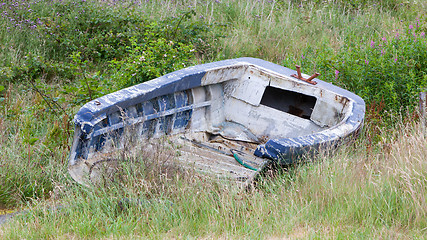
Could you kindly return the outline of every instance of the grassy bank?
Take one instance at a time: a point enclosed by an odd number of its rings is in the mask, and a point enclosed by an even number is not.
[[[385,0],[381,1],[268,1],[226,0],[222,1],[23,1],[8,1],[1,4],[0,55],[0,210],[25,208],[26,212],[8,224],[0,227],[0,238],[191,238],[195,237],[214,238],[345,238],[423,238],[426,230],[426,140],[422,135],[415,110],[417,93],[427,86],[426,4],[418,1]],[[213,182],[177,166],[170,169],[161,168],[155,157],[143,152],[137,160],[122,166],[122,174],[111,181],[88,188],[76,184],[67,174],[67,163],[73,132],[72,118],[77,109],[87,101],[124,87],[148,80],[190,65],[243,56],[257,57],[290,67],[296,64],[302,65],[304,72],[322,72],[320,78],[355,92],[364,98],[368,106],[366,124],[360,139],[352,145],[341,148],[332,155],[322,155],[267,179],[250,192],[244,192],[222,183]]]

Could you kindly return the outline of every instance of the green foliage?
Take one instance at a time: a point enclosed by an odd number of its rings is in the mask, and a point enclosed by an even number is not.
[[[80,81],[76,84],[65,85],[63,93],[70,95],[72,95],[72,104],[81,104],[109,93],[108,82],[104,81],[99,71],[94,73],[88,70],[91,69],[90,64],[88,60],[84,60],[80,52],[75,52],[70,55],[71,60],[69,64],[70,69],[73,71],[74,78]]]
[[[24,56],[20,64],[15,65],[11,67],[4,67],[0,70],[5,74],[0,75],[0,81],[9,82],[24,82],[33,81],[39,78],[42,78],[46,80],[51,80],[57,78],[74,79],[72,70],[69,65],[63,62],[58,62],[50,60],[46,60],[43,56],[29,53]]]
[[[427,54],[426,50],[427,40],[424,31],[419,27],[421,23],[417,20],[414,25],[410,25],[406,30],[400,31],[396,30],[390,35],[375,38],[362,42],[348,42],[336,52],[326,44],[317,49],[307,48],[299,59],[289,58],[283,63],[288,66],[299,62],[308,69],[315,69],[324,74],[321,78],[339,85],[361,96],[369,106],[377,106],[377,109],[369,109],[381,115],[387,115],[386,111],[399,112],[407,107],[414,109],[418,100],[418,93],[427,87]]]
[[[138,43],[136,39],[131,39],[132,45],[128,49],[128,56],[122,60],[111,60],[111,68],[117,73],[112,76],[112,80],[116,85],[118,89],[134,85],[138,83],[144,82],[182,68],[187,66],[194,57],[194,48],[191,44],[187,45],[182,43],[177,43],[161,38],[152,41],[148,40],[144,41],[143,44]]]
[[[176,43],[181,43],[185,45],[193,45],[195,53],[199,58],[206,59],[213,59],[219,48],[217,40],[225,37],[224,33],[220,31],[225,30],[225,25],[217,23],[206,23],[206,21],[192,19],[197,15],[196,11],[191,9],[192,10],[180,11],[178,13],[178,17],[168,17],[160,22],[161,29],[155,31],[160,31],[164,32],[160,37],[164,38],[167,41],[172,41]]]
[[[9,26],[8,31],[29,32],[36,37],[31,41],[42,41],[45,54],[49,59],[65,60],[65,57],[75,52],[80,52],[83,58],[95,62],[123,58],[127,52],[127,46],[131,45],[130,39],[135,38],[140,41],[148,36],[153,40],[162,37],[168,40],[186,43],[197,42],[211,30],[208,24],[191,20],[195,14],[194,10],[184,12],[178,17],[170,17],[157,22],[148,18],[137,9],[138,4],[130,3],[126,6],[112,7],[105,3],[97,1],[54,1],[47,3],[42,1],[33,3],[17,8],[13,2],[4,4],[5,9],[10,9],[5,15],[12,15],[26,26]]]
[[[341,72],[339,80],[347,85],[348,84],[350,89],[356,92],[369,103],[377,103],[384,102],[386,110],[400,111],[402,106],[414,106],[417,100],[417,96],[420,91],[427,86],[426,72],[427,66],[426,41],[425,37],[415,33],[409,32],[408,33],[389,37],[389,41],[386,36],[382,39],[372,40],[370,45],[360,46],[347,46],[354,51],[347,51],[347,54],[343,54],[336,64],[336,69]]]
[[[8,20],[8,16],[14,16],[15,20],[7,22],[7,30],[10,35],[21,35],[26,32],[26,38],[14,38],[10,47],[19,49],[19,53],[25,53],[16,64],[10,64],[7,60],[0,68],[0,80],[8,82],[22,82],[33,84],[41,79],[45,81],[58,80],[67,82],[63,88],[63,95],[56,98],[55,102],[68,102],[73,106],[82,104],[93,99],[128,86],[155,78],[188,65],[197,57],[210,57],[212,52],[214,38],[208,37],[215,24],[209,24],[194,19],[195,11],[191,10],[180,11],[177,17],[172,16],[159,20],[149,19],[145,13],[139,10],[136,3],[109,4],[104,2],[94,1],[65,1],[37,2],[26,3],[19,7],[13,2],[9,2],[2,5],[5,10],[2,20]],[[27,41],[39,47],[35,50],[25,48]],[[25,23],[19,26],[12,25],[16,19]],[[45,100],[50,101],[54,100],[46,94]],[[34,86],[35,90],[44,86]],[[105,68],[106,64],[110,64],[110,68]]]
[[[51,15],[45,19],[45,36],[48,40],[48,44],[47,48],[51,50],[51,55],[57,57],[66,56],[74,52],[80,52],[84,58],[92,61],[109,60],[123,57],[130,38],[144,33],[150,25],[150,21],[142,16],[137,14],[133,8],[112,8],[103,3],[92,1],[59,1],[53,3],[55,9],[62,14],[53,17]]]
[[[163,38],[159,38],[155,39],[148,35],[145,39],[139,41],[135,38],[130,39],[131,45],[126,47],[127,51],[126,56],[121,59],[114,59],[110,61],[109,70],[102,74],[99,71],[94,73],[88,69],[92,69],[88,60],[84,60],[79,51],[74,53],[69,57],[73,60],[69,63],[69,67],[72,71],[75,79],[79,79],[78,82],[64,87],[63,93],[73,97],[72,104],[81,104],[111,92],[156,78],[168,73],[188,66],[193,60],[195,56],[195,51],[193,45],[170,41]]]

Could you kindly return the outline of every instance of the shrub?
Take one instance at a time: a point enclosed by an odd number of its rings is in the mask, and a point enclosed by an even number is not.
[[[111,60],[111,66],[117,73],[112,76],[112,80],[116,85],[118,89],[125,87],[131,86],[138,83],[144,82],[182,68],[187,66],[190,61],[194,58],[194,48],[191,44],[187,45],[182,43],[176,43],[172,41],[168,41],[164,38],[160,38],[155,40],[147,40],[142,43],[138,43],[136,39],[132,39],[132,43],[131,47],[128,47],[128,57],[122,60]]]
[[[194,21],[190,18],[196,14],[193,10],[182,12],[180,17],[171,17],[158,21],[149,19],[147,15],[138,9],[138,5],[134,2],[129,3],[123,2],[113,6],[109,3],[97,1],[52,1],[48,3],[43,1],[27,2],[10,1],[0,5],[3,12],[0,19],[6,26],[7,31],[12,34],[18,34],[21,38],[24,34],[27,38],[14,39],[14,44],[23,47],[25,42],[32,41],[43,45],[48,59],[66,60],[67,56],[74,52],[80,52],[84,58],[93,61],[120,59],[127,53],[126,47],[130,45],[132,37],[140,41],[147,38],[153,39],[162,38],[187,44],[196,43],[205,51],[206,46],[202,46],[200,39],[204,38],[213,25],[206,24],[200,21]],[[32,50],[23,48],[25,53]]]
[[[395,30],[390,36],[374,37],[366,42],[349,41],[337,51],[333,50],[329,45],[325,44],[321,47],[315,49],[310,47],[306,49],[300,58],[287,58],[283,64],[290,66],[296,63],[300,63],[307,69],[315,69],[323,74],[322,78],[356,93],[364,99],[371,110],[378,112],[379,116],[385,116],[387,112],[401,112],[402,108],[408,107],[414,111],[417,101],[418,93],[427,87],[427,40],[418,20],[415,24],[411,25],[405,30]],[[356,38],[355,36],[349,38]]]
[[[415,106],[418,94],[423,88],[427,87],[427,77],[426,73],[427,65],[427,58],[425,33],[417,30],[411,24],[410,29],[401,33],[397,30],[394,36],[386,36],[379,39],[372,39],[368,44],[356,46],[351,44],[347,45],[347,51],[343,52],[341,58],[336,63],[336,68],[339,72],[339,81],[344,84],[348,85],[350,89],[356,92],[370,104],[384,102],[386,110],[400,111],[402,106]]]

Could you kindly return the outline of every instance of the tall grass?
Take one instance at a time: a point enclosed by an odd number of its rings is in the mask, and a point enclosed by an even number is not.
[[[49,192],[53,189],[55,181],[65,174],[65,166],[67,159],[69,148],[68,144],[69,138],[69,123],[67,118],[58,117],[59,114],[48,107],[41,96],[30,88],[25,86],[13,85],[9,85],[0,109],[0,127],[2,131],[0,135],[0,161],[1,167],[0,176],[0,209],[6,207],[13,207],[31,199],[43,198],[49,196]]]
[[[217,58],[234,58],[238,56],[248,56],[257,57],[276,62],[280,62],[290,56],[300,56],[307,47],[318,48],[324,43],[338,49],[350,41],[367,41],[376,36],[382,36],[396,29],[402,28],[408,21],[425,14],[425,3],[411,1],[403,4],[399,1],[359,1],[352,3],[344,1],[267,1],[224,0],[203,2],[193,1],[153,1],[148,4],[144,4],[140,7],[153,17],[164,18],[173,15],[177,16],[182,9],[194,9],[197,14],[195,18],[202,19],[210,23],[226,24],[227,34],[225,38],[220,39],[222,50]],[[155,10],[159,8],[165,8],[169,11],[161,12]]]
[[[64,1],[38,1],[28,6],[29,1],[12,11],[25,18],[11,20],[2,11],[0,37],[0,162],[0,208],[26,208],[25,212],[0,229],[0,238],[194,238],[198,237],[213,238],[411,238],[424,237],[426,229],[426,186],[427,167],[425,161],[427,142],[421,131],[416,114],[400,117],[398,107],[415,109],[412,94],[425,84],[425,24],[426,4],[421,1],[384,0],[380,1],[250,1],[246,0],[202,1]],[[133,75],[135,69],[143,73],[146,69],[138,69],[136,61],[149,49],[154,54],[147,66],[157,61],[165,49],[175,54],[181,48],[187,51],[182,63],[192,64],[243,56],[258,57],[285,65],[302,64],[306,72],[322,69],[322,78],[362,94],[369,104],[366,126],[361,138],[353,145],[342,147],[331,155],[325,153],[292,168],[265,179],[249,192],[240,190],[226,183],[212,180],[176,166],[166,168],[153,157],[143,152],[138,156],[127,156],[127,164],[118,166],[119,172],[104,182],[88,187],[78,186],[67,174],[67,162],[72,131],[72,116],[84,101],[112,90],[119,80],[124,84],[135,83],[133,78],[119,78]],[[409,98],[402,107],[397,100],[391,108],[384,107],[389,101],[381,101],[383,95],[392,98],[399,94]],[[396,44],[377,46],[383,37],[394,36],[397,31],[402,35]],[[177,68],[167,60],[169,68],[159,67],[159,75]],[[172,36],[182,45],[167,44]],[[136,31],[137,24],[142,24],[148,31]],[[392,58],[397,52],[400,60],[395,66]],[[67,40],[58,45],[55,34]],[[60,27],[49,28],[53,23],[61,23]],[[138,76],[145,81],[154,76]],[[380,50],[391,52],[382,56]],[[375,49],[369,44],[376,42]]]
[[[403,238],[422,237],[425,233],[427,212],[426,195],[427,168],[425,158],[427,151],[427,138],[423,136],[420,126],[411,122],[406,124],[401,123],[396,130],[384,132],[385,139],[373,151],[367,151],[363,141],[339,149],[332,155],[327,154],[319,156],[273,177],[264,179],[257,188],[247,191],[239,190],[221,182],[207,181],[198,175],[186,174],[181,170],[160,174],[154,171],[155,167],[142,176],[140,171],[134,171],[141,165],[123,164],[124,178],[108,182],[108,187],[95,186],[88,188],[76,185],[69,181],[63,181],[59,191],[60,199],[52,198],[49,202],[37,201],[23,214],[2,230],[3,237],[18,238],[112,238],[123,237],[154,238],[177,237],[235,238],[298,237]],[[55,209],[59,204],[63,208]]]

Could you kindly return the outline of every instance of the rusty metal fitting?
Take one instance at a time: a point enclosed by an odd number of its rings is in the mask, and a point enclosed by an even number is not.
[[[313,74],[313,75],[306,79],[307,78],[302,77],[301,70],[299,65],[296,65],[296,68],[297,74],[293,74],[290,76],[304,81],[311,84],[315,85],[318,83],[314,81],[311,80],[319,76],[320,74],[316,72],[316,73]]]

